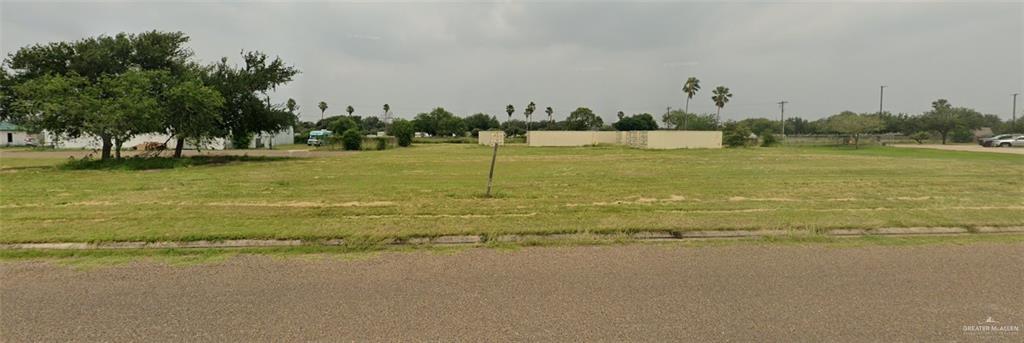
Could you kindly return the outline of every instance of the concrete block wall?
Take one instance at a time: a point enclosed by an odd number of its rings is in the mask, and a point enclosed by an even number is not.
[[[504,145],[505,134],[504,131],[480,131],[478,135],[478,143],[482,145],[492,146],[496,143],[500,145]]]
[[[601,144],[619,144],[619,133],[615,131],[528,131],[528,146],[585,146]]]
[[[528,146],[586,146],[600,144],[619,144],[637,148],[652,149],[712,148],[722,148],[722,131],[682,131],[659,130],[655,131],[528,131]]]

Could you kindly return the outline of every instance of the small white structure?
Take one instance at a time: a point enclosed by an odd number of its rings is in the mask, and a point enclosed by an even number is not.
[[[260,134],[256,134],[250,142],[249,147],[250,149],[263,148],[272,148],[276,146],[294,143],[294,132],[293,127],[288,127],[280,131],[274,133],[262,132]]]
[[[9,122],[0,122],[0,143],[4,146],[25,146],[29,138],[29,134],[22,128]]]

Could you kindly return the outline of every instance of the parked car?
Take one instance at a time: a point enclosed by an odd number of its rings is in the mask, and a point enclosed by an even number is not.
[[[1003,134],[981,139],[979,141],[979,145],[986,147],[1005,147],[1014,146],[1017,139],[1024,137],[1024,134]],[[1019,146],[1020,143],[1016,143]]]
[[[1016,147],[1024,147],[1024,135],[1021,135],[1011,142],[1011,146]]]

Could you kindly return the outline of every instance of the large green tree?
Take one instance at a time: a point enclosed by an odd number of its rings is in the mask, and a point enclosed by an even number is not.
[[[617,122],[612,125],[616,130],[623,131],[654,130],[658,130],[658,125],[653,116],[647,113],[643,113],[641,114],[635,114],[631,116],[624,116]]]
[[[441,107],[437,107],[428,113],[421,113],[416,115],[412,123],[416,131],[427,133],[434,136],[449,136],[453,135],[460,136],[464,135],[466,128],[465,124],[462,119]]]
[[[24,114],[19,120],[34,127],[47,129],[56,134],[77,137],[83,135],[93,135],[101,140],[101,159],[109,159],[113,155],[119,158],[121,145],[133,136],[138,134],[161,131],[164,125],[158,98],[152,92],[151,86],[157,72],[132,70],[124,73],[101,76],[94,82],[77,75],[47,75],[31,79],[16,86],[14,110]]]
[[[937,133],[941,136],[942,144],[946,144],[950,133],[958,127],[961,123],[958,119],[952,105],[945,99],[939,99],[932,102],[932,109],[922,114],[921,119],[922,126],[926,129]]]
[[[681,110],[672,110],[662,116],[662,121],[669,129],[680,130],[685,129],[689,130],[704,131],[714,130],[718,129],[715,114],[702,114],[688,113]]]
[[[475,137],[479,131],[485,131],[501,127],[500,124],[496,117],[483,113],[476,113],[463,119],[467,130],[472,131]]]
[[[206,139],[217,136],[218,129],[221,125],[221,119],[220,114],[223,109],[225,102],[224,98],[215,90],[202,84],[200,80],[189,80],[177,84],[169,89],[163,98],[163,108],[170,114],[166,116],[167,130],[176,140],[174,158],[180,158],[186,141],[191,141],[198,146]],[[294,117],[294,112],[297,108],[293,100],[289,98],[288,110]]]
[[[220,134],[226,137],[230,136],[235,147],[247,147],[252,135],[261,132],[277,132],[293,124],[295,117],[281,106],[272,104],[268,95],[279,86],[291,81],[299,71],[293,67],[287,65],[279,58],[270,59],[266,54],[254,51],[242,52],[243,66],[239,67],[229,64],[227,58],[222,58],[220,62],[209,66],[204,74],[204,82],[219,92],[225,100],[225,105],[221,111]]]
[[[566,121],[566,123],[568,130],[599,130],[603,125],[603,120],[587,107],[580,107],[573,111],[572,111]]]
[[[137,34],[102,35],[69,42],[55,42],[24,47],[9,55],[4,64],[4,76],[0,85],[3,95],[0,101],[0,116],[36,130],[46,130],[59,137],[74,138],[86,134],[97,136],[101,142],[103,158],[110,158],[112,149],[132,135],[144,133],[165,131],[165,127],[152,124],[163,116],[164,125],[168,122],[167,117],[177,114],[160,110],[159,102],[165,90],[177,82],[176,78],[192,67],[187,61],[193,54],[185,45],[189,38],[182,33],[150,31]],[[40,107],[51,113],[39,112]],[[139,107],[141,103],[153,107]],[[56,104],[49,107],[45,103]]]
[[[862,134],[874,132],[882,128],[882,120],[875,114],[859,114],[849,111],[845,111],[827,118],[827,122],[828,128],[832,131],[848,135],[853,140],[855,147],[859,148],[859,139]]]

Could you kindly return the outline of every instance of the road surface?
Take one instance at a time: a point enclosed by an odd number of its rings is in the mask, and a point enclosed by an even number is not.
[[[897,144],[893,147],[908,148],[916,148],[933,149],[955,151],[982,152],[988,152],[1014,154],[1019,154],[1024,155],[1024,148],[1016,147],[984,147],[974,144],[967,145],[959,144],[950,145],[932,144]]]
[[[637,245],[530,248],[511,251],[481,248],[446,254],[431,252],[388,253],[364,259],[245,256],[214,264],[171,266],[145,262],[83,270],[41,262],[0,262],[0,341],[423,341],[863,341],[1022,341],[1024,332],[976,332],[978,325],[999,325],[1005,329],[1024,326],[1024,244],[975,243],[966,245],[886,246],[859,247],[740,245],[695,248],[675,245]]]

